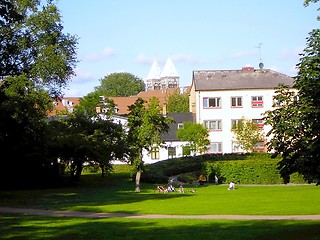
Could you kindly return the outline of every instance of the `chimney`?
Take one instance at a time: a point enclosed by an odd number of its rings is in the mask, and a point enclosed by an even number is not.
[[[244,67],[242,67],[242,72],[254,72],[254,67],[248,66],[248,65]]]

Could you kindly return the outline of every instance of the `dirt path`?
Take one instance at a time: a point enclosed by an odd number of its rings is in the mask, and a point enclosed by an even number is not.
[[[0,207],[0,213],[15,213],[33,215],[56,216],[74,217],[93,218],[117,218],[156,219],[219,219],[242,220],[320,220],[320,215],[173,215],[151,214],[136,214],[114,213],[95,213],[91,212],[69,211],[48,210],[34,209],[16,208],[4,207]]]

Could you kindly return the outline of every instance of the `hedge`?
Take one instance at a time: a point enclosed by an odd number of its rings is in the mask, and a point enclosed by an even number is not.
[[[271,159],[267,160],[260,160],[226,161],[206,162],[204,167],[207,178],[209,182],[213,182],[215,174],[218,178],[220,183],[228,183],[232,181],[239,184],[282,184],[284,183],[277,168],[278,160]],[[290,183],[307,183],[303,179],[303,177],[298,174],[293,174],[290,178]]]
[[[206,175],[208,182],[214,182],[214,175],[217,175],[220,183],[228,183],[232,180],[237,183],[246,184],[282,184],[283,182],[276,165],[280,160],[280,158],[275,159],[271,158],[271,154],[267,153],[249,153],[247,154],[209,154],[198,156],[191,156],[166,160],[157,162],[157,163],[145,165],[145,168],[141,177],[141,181],[152,183],[163,183],[167,182],[169,177],[176,176],[180,176],[185,179],[196,180],[202,174]],[[290,176],[290,183],[306,183],[299,174],[294,174]]]

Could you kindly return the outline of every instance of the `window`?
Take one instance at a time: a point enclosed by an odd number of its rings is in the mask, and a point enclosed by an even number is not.
[[[241,124],[242,119],[232,119],[231,122],[231,129],[235,129],[240,122]]]
[[[161,89],[161,85],[157,83],[155,83],[154,86],[154,90],[160,90]]]
[[[159,147],[152,147],[151,154],[151,159],[159,159],[160,158]]]
[[[168,147],[168,158],[175,158],[176,156],[176,147]]]
[[[265,152],[266,151],[265,147],[265,143],[262,141],[261,141],[255,144],[255,146],[254,151],[257,152]]]
[[[178,129],[183,128],[183,123],[178,123],[178,128],[177,126]]]
[[[190,146],[186,145],[187,146],[182,146],[183,156],[190,156],[191,152]]]
[[[238,153],[243,152],[242,147],[241,149],[241,144],[240,143],[236,141],[232,141],[232,152],[234,153]]]
[[[221,99],[220,97],[216,97],[214,98],[203,98],[203,107],[206,108],[221,108]]]
[[[242,97],[231,97],[231,107],[242,107]]]
[[[205,127],[206,128],[210,130],[222,130],[222,120],[206,120],[203,122]]]
[[[264,123],[262,119],[252,119],[252,123],[257,126],[258,126],[259,129],[262,130],[264,126]]]
[[[259,107],[263,107],[263,96],[252,96],[252,101],[251,103],[252,107],[256,108]]]
[[[222,153],[222,143],[220,142],[212,142],[210,143],[210,147],[209,151],[212,153]]]

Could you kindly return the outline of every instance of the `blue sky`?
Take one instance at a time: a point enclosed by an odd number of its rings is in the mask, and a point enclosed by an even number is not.
[[[295,66],[299,61],[299,55],[306,46],[306,39],[310,31],[315,28],[319,28],[319,22],[315,19],[320,13],[316,11],[320,4],[312,4],[308,7],[303,6],[303,0],[156,0],[59,0],[58,5],[61,14],[65,32],[79,37],[77,74],[73,79],[65,93],[65,97],[82,97],[94,90],[94,86],[100,86],[100,79],[109,74],[116,72],[128,72],[142,79],[146,78],[151,67],[153,59],[157,60],[162,69],[167,57],[171,57],[180,77],[180,86],[191,86],[193,70],[219,70],[240,69],[244,66],[249,65],[258,68],[261,56],[265,69],[272,69],[291,76],[296,74]]]

